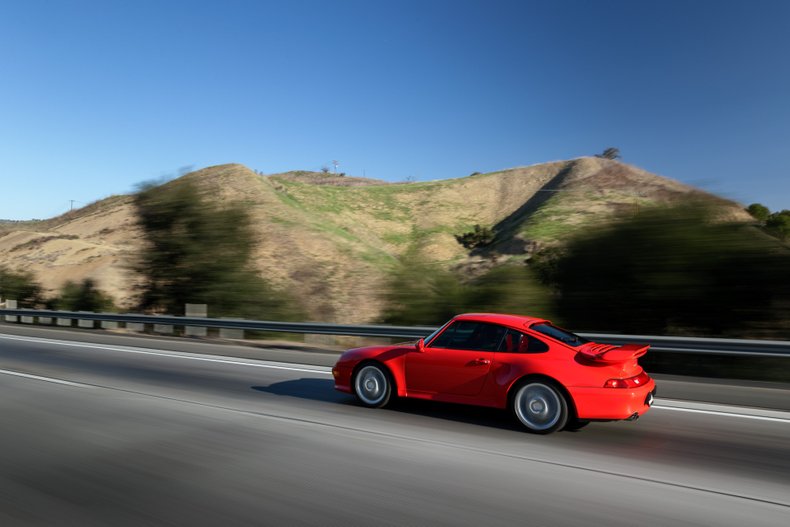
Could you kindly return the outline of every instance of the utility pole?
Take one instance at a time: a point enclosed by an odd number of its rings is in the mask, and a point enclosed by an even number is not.
[[[74,199],[68,201],[70,201],[70,211],[73,211],[73,206],[76,200],[72,200]]]
[[[337,160],[333,160],[332,163],[334,167],[334,173],[337,174],[337,169],[339,165],[339,163]]]

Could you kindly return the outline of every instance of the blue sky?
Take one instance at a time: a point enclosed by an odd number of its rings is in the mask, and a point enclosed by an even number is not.
[[[395,181],[439,179],[597,153],[610,145],[620,148],[625,161],[744,202],[762,201],[772,209],[790,208],[790,3],[781,0],[723,1],[380,1],[78,1],[0,1],[0,219],[45,218],[67,210],[71,198],[82,204],[113,194],[132,191],[139,182],[177,173],[181,168],[238,162],[268,173],[296,169],[315,169],[339,159],[341,172]]]

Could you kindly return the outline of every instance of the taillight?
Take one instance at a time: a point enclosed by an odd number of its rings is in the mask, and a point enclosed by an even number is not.
[[[607,388],[634,388],[642,386],[648,383],[650,379],[646,372],[643,372],[636,376],[624,379],[610,379],[605,382],[604,387]]]

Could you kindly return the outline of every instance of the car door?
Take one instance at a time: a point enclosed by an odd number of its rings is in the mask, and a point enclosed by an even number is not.
[[[454,322],[428,344],[422,353],[410,353],[406,358],[406,366],[405,370],[407,390],[416,392],[470,396],[479,394],[489,373],[497,349],[505,333],[505,328],[499,325],[472,321],[461,320]]]

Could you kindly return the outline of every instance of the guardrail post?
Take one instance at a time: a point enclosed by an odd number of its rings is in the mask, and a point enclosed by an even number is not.
[[[196,317],[207,318],[207,304],[185,304],[185,317]],[[189,326],[185,326],[185,336],[196,337],[207,337],[207,328],[203,327]]]
[[[17,300],[6,299],[6,308],[9,309],[17,309]],[[16,316],[10,315],[6,315],[5,317],[5,321],[8,322],[18,322],[18,317]]]
[[[59,326],[68,327],[72,327],[73,325],[73,319],[69,318],[62,318],[58,317],[56,320],[56,325]]]
[[[144,323],[140,323],[126,322],[125,324],[125,328],[130,331],[139,332],[144,332],[145,330],[145,325]]]
[[[245,333],[243,329],[223,328],[219,328],[219,338],[224,339],[234,339],[241,340],[245,338]],[[230,317],[220,317],[227,320]]]
[[[20,322],[24,324],[33,324],[34,322],[34,316],[30,315],[24,315],[20,316]]]
[[[93,320],[88,320],[78,319],[78,327],[83,328],[94,329],[95,327],[95,321]],[[92,313],[94,312],[88,311],[78,311],[81,313]]]
[[[160,334],[173,334],[173,325],[167,324],[153,324],[153,332]]]

